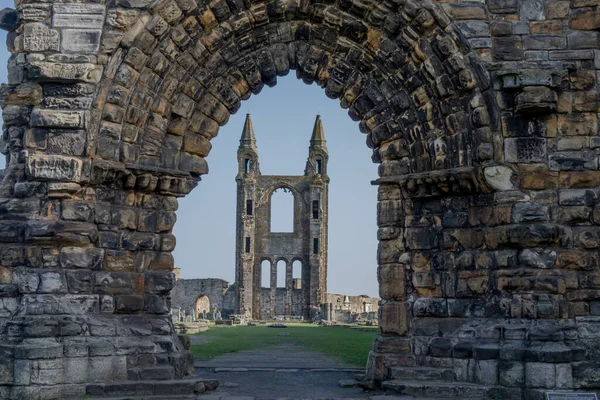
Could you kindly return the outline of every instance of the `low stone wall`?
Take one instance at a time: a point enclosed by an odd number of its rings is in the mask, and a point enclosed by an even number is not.
[[[209,329],[207,321],[195,321],[193,322],[180,322],[174,323],[174,329],[176,333],[181,334],[194,334],[202,332],[208,331]]]

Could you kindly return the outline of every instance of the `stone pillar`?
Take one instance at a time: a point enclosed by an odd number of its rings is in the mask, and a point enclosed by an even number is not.
[[[286,260],[286,268],[285,291],[285,316],[292,316],[292,301],[293,279],[293,269],[291,260]]]

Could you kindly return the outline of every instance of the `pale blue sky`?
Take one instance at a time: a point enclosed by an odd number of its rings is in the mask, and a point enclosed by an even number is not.
[[[378,295],[376,275],[376,204],[377,190],[369,182],[377,178],[377,166],[370,161],[371,152],[365,144],[366,137],[359,132],[357,123],[352,121],[336,100],[328,99],[321,88],[315,85],[306,85],[296,78],[294,70],[286,77],[280,78],[274,89],[266,87],[260,94],[243,103],[239,112],[233,116],[212,142],[214,148],[208,158],[210,172],[190,195],[181,200],[174,232],[177,237],[177,246],[174,253],[176,265],[181,267],[183,278],[215,277],[234,282],[235,260],[235,229],[237,149],[246,113],[251,113],[259,151],[260,168],[263,174],[298,175],[303,173],[308,152],[308,145],[316,115],[321,113],[330,156],[328,171],[330,176],[328,292],[334,293]],[[290,197],[283,196],[284,200],[273,207],[274,219],[279,222],[289,219]],[[6,65],[9,54],[3,44],[0,56],[0,77],[6,82]],[[5,44],[6,32],[1,32],[0,41]],[[2,7],[6,0],[0,0]]]

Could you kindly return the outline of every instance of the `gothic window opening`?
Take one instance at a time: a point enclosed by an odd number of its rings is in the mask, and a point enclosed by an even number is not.
[[[261,287],[264,288],[270,288],[271,284],[271,265],[270,261],[266,260],[263,260],[261,264]]]
[[[314,219],[318,219],[319,217],[319,202],[318,200],[314,200],[312,203],[312,218]]]
[[[277,263],[276,274],[277,272],[277,288],[285,288],[286,286],[286,268],[287,264],[285,260],[279,260]]]
[[[313,254],[319,254],[319,240],[318,238],[314,238],[313,241]]]
[[[302,262],[299,260],[295,260],[292,265],[292,285],[293,289],[302,289]]]
[[[322,160],[318,159],[316,161],[316,173],[318,174],[322,174]]]
[[[253,215],[253,201],[251,200],[247,200],[246,203],[246,214],[249,215]]]
[[[244,171],[245,173],[249,173],[251,168],[251,160],[247,158],[244,163]]]
[[[271,200],[271,223],[270,230],[271,232],[284,233],[294,232],[294,197],[291,191],[286,188],[281,188],[276,190],[272,193]]]
[[[251,239],[250,237],[246,237],[245,240],[245,251],[246,253],[250,253],[251,249]]]

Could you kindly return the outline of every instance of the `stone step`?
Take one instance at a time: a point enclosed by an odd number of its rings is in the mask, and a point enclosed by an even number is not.
[[[413,396],[418,398],[427,397],[450,399],[482,399],[490,393],[491,388],[479,385],[466,383],[437,381],[414,381],[397,379],[384,382],[382,384],[383,390],[390,391],[400,394]]]
[[[128,396],[122,397],[124,396],[110,397],[86,397],[85,400],[164,400],[167,398],[163,395],[158,396]],[[171,400],[196,400],[200,397],[197,395],[184,395],[182,396],[169,396],[168,399]],[[203,396],[199,398],[203,398]]]
[[[128,378],[133,381],[134,380],[139,380],[144,381],[149,380],[153,381],[162,380],[175,380],[175,369],[171,366],[158,366],[156,367],[132,368],[128,369]]]
[[[86,390],[86,395],[100,398],[126,396],[166,396],[172,397],[179,396],[194,395],[216,390],[219,385],[219,380],[194,378],[195,379],[177,380],[134,381],[129,381],[109,383],[100,383],[87,385]]]
[[[443,368],[419,367],[393,367],[391,370],[392,379],[414,381],[430,381],[434,380],[439,381],[453,382],[455,379],[455,374],[451,369]]]

